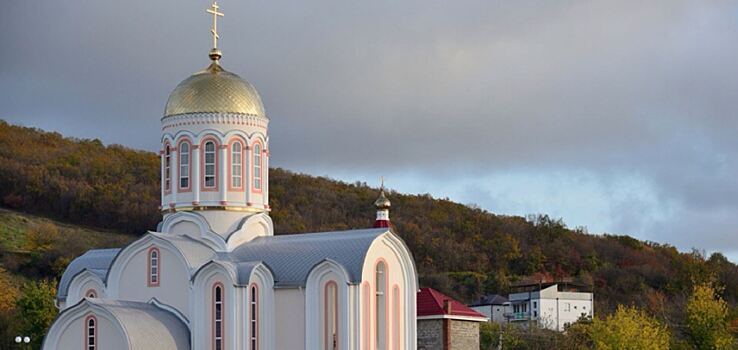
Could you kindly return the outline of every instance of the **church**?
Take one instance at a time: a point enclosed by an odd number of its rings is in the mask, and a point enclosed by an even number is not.
[[[249,82],[223,68],[218,47],[217,20],[223,16],[215,2],[207,11],[213,18],[213,49],[209,52],[210,65],[182,81],[169,96],[161,123],[161,209],[163,217],[157,228],[123,248],[91,250],[70,262],[58,286],[57,303],[61,311],[44,338],[43,349],[116,350],[120,349],[305,350],[357,349],[362,350],[416,349],[416,310],[417,274],[410,250],[389,225],[390,202],[382,190],[376,202],[377,218],[374,227],[335,232],[274,235],[269,202],[269,118],[257,91]]]

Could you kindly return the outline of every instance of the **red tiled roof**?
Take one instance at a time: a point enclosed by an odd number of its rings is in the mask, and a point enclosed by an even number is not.
[[[485,316],[457,301],[431,288],[421,288],[417,295],[417,316],[441,316],[445,315],[454,316],[477,317],[484,318]],[[443,307],[446,300],[450,301],[451,311],[450,313]]]

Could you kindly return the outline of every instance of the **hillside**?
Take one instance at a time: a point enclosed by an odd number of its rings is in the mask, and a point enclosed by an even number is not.
[[[609,313],[619,304],[635,304],[666,320],[681,319],[685,301],[693,283],[715,277],[724,287],[724,297],[733,309],[738,299],[738,267],[717,253],[707,258],[696,252],[680,253],[672,246],[641,241],[625,236],[593,235],[567,228],[562,221],[543,215],[529,217],[505,216],[424,195],[408,195],[392,192],[392,220],[397,232],[407,243],[414,255],[423,286],[431,286],[467,302],[487,292],[504,292],[511,283],[532,275],[549,278],[571,277],[594,286],[597,311],[601,314]],[[159,159],[155,153],[133,150],[118,145],[106,146],[99,141],[64,138],[61,134],[14,126],[0,121],[0,205],[13,210],[39,215],[67,223],[98,228],[94,230],[62,225],[57,240],[37,242],[40,236],[32,225],[18,224],[29,217],[0,211],[0,246],[7,254],[35,254],[39,266],[9,266],[8,258],[1,261],[9,271],[33,277],[57,277],[67,259],[90,247],[120,245],[156,226],[159,219]],[[307,232],[371,226],[374,216],[373,202],[379,191],[362,183],[351,184],[320,177],[313,177],[277,168],[270,170],[270,199],[273,210],[271,214],[278,233]],[[28,245],[24,233],[37,243]]]

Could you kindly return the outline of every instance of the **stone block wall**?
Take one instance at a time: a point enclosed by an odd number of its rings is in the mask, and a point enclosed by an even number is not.
[[[439,319],[433,320],[417,320],[417,342],[418,350],[443,350],[444,343],[443,338],[443,320]]]
[[[468,321],[450,320],[450,350],[468,350],[472,349],[474,350],[479,349],[480,345],[479,334],[479,322]]]

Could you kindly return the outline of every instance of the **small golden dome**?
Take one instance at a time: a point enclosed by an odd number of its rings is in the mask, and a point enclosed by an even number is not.
[[[383,188],[382,188],[380,192],[380,195],[374,203],[375,206],[379,209],[388,209],[392,206],[390,201],[385,195]]]
[[[225,70],[215,61],[204,70],[194,74],[180,83],[170,95],[165,110],[164,117],[183,114],[196,113],[230,113],[243,114],[262,117],[266,116],[260,96],[254,87],[248,82],[236,75]]]

